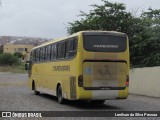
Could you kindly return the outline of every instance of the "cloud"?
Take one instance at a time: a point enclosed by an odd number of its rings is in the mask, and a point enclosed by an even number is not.
[[[80,19],[76,16],[78,15],[80,10],[87,12],[92,8],[88,6],[91,4],[100,4],[103,2],[99,0],[46,0],[2,0],[2,8],[0,8],[0,35],[4,35],[23,36],[39,37],[48,38],[55,38],[65,36],[67,35],[67,31],[66,26],[68,22],[72,22],[75,20]],[[111,0],[114,1],[119,2],[126,3],[129,8],[135,8],[137,3],[136,1],[140,2],[143,4],[147,3],[149,5],[157,7],[158,3],[156,2],[144,0],[139,1],[137,0],[132,1],[124,0]],[[140,3],[137,5],[141,5]]]

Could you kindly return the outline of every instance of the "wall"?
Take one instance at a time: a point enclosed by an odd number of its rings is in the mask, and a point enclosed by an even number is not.
[[[16,52],[21,52],[24,56],[24,61],[28,61],[29,59],[29,55],[31,51],[31,49],[35,46],[31,45],[27,45],[15,44],[4,44],[3,47],[3,53],[11,53],[12,54]]]
[[[16,52],[20,52],[23,54],[26,54],[26,52],[30,53],[32,48],[35,46],[31,45],[22,45],[18,44],[20,45],[12,44],[6,44],[4,45],[3,46],[3,52],[6,53],[11,53],[12,54]],[[25,51],[25,47],[27,50],[28,51]],[[19,50],[19,49],[23,49],[20,51]]]
[[[135,68],[130,70],[130,79],[129,92],[135,94],[150,96],[156,97],[160,97],[160,67],[148,67],[144,68]]]

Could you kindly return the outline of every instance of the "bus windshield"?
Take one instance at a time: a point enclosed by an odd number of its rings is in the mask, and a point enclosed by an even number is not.
[[[99,52],[124,52],[126,49],[127,43],[126,36],[106,35],[83,35],[83,44],[84,48],[86,51]]]

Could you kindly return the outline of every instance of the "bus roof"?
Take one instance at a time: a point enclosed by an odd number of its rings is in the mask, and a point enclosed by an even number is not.
[[[58,42],[62,40],[77,36],[80,34],[85,33],[93,33],[97,32],[95,33],[104,32],[116,34],[125,35],[124,33],[115,31],[109,31],[95,30],[90,30],[88,31],[80,31],[71,35],[67,36],[68,37],[57,38],[44,43],[40,45],[33,48],[32,50],[45,46],[50,44]]]

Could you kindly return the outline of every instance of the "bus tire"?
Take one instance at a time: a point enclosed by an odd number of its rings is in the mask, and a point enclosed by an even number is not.
[[[93,104],[104,104],[105,100],[91,100],[90,103]]]
[[[64,102],[64,100],[62,94],[62,90],[61,85],[59,85],[57,90],[57,94],[58,102],[59,104],[63,104]]]
[[[40,92],[36,90],[36,86],[34,80],[32,83],[32,90],[34,90],[34,94],[37,95],[41,94],[40,93]]]

